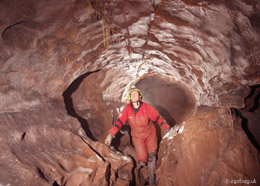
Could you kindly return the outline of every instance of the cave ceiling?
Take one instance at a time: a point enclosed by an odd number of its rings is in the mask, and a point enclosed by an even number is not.
[[[197,105],[232,107],[240,108],[244,106],[243,98],[250,92],[248,86],[258,84],[260,80],[260,26],[259,22],[260,12],[260,2],[255,0],[245,1],[228,1],[220,0],[216,1],[158,0],[125,1],[121,0],[101,1],[68,0],[36,1],[31,0],[23,1],[13,1],[1,0],[0,5],[0,29],[2,34],[1,45],[0,69],[1,73],[1,86],[13,89],[19,96],[19,90],[26,90],[59,99],[68,86],[80,75],[100,69],[99,73],[103,73],[110,82],[102,91],[105,99],[125,101],[125,95],[128,89],[141,79],[153,75],[168,78],[170,82],[181,83],[194,94]],[[106,74],[101,71],[106,69]]]

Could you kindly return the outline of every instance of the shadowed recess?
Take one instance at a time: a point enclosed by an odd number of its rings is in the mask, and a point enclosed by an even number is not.
[[[93,73],[100,71],[101,70],[97,70],[95,71],[86,73],[82,75],[73,81],[69,87],[64,91],[63,95],[64,101],[66,108],[68,114],[76,118],[80,122],[82,127],[85,131],[88,137],[95,141],[96,141],[96,139],[92,134],[89,128],[89,125],[87,120],[83,118],[79,115],[77,113],[75,110],[72,99],[72,95],[78,88],[81,83],[85,78]]]
[[[195,111],[196,107],[196,101],[193,94],[183,85],[169,80],[169,79],[154,75],[155,76],[148,76],[142,79],[136,83],[136,87],[141,90],[144,96],[144,101],[154,106],[159,112],[164,119],[172,126],[176,124],[184,121],[191,116],[192,116]]]

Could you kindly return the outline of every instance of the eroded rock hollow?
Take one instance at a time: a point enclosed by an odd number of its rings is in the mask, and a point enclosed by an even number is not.
[[[223,1],[177,0],[98,0],[48,0],[44,1],[30,0],[0,0],[0,28],[1,32],[0,49],[0,167],[0,185],[51,185],[55,186],[104,185],[146,185],[148,177],[147,166],[139,172],[136,171],[135,151],[129,134],[130,126],[124,126],[113,141],[111,149],[103,143],[110,129],[127,102],[126,95],[131,87],[135,86],[141,90],[144,96],[144,101],[154,106],[174,130],[167,134],[157,126],[159,148],[157,156],[156,173],[156,185],[161,186],[206,185],[222,185],[245,184],[260,185],[260,168],[259,159],[260,143],[259,108],[260,80],[260,2],[256,0]]]

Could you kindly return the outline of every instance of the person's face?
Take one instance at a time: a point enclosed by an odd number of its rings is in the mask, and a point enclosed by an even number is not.
[[[130,96],[132,102],[135,102],[139,100],[140,98],[140,96],[138,92],[137,91],[133,91]]]

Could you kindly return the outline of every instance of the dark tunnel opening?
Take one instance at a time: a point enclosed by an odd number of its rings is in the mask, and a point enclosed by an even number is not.
[[[195,112],[196,108],[196,101],[194,96],[183,84],[171,81],[170,79],[161,77],[162,76],[158,76],[152,75],[154,76],[149,76],[144,78],[140,80],[136,83],[136,87],[140,89],[144,96],[144,101],[150,104],[156,108],[164,119],[168,122],[169,125],[173,126],[184,121],[191,116]]]
[[[79,115],[76,111],[73,104],[72,95],[78,88],[84,79],[88,76],[94,73],[96,73],[101,70],[100,69],[92,72],[88,72],[82,75],[73,81],[68,88],[64,91],[63,96],[66,109],[68,114],[75,118],[80,122],[81,126],[84,130],[89,138],[95,141],[97,141],[97,140],[93,135],[89,128],[89,124],[87,120]]]

